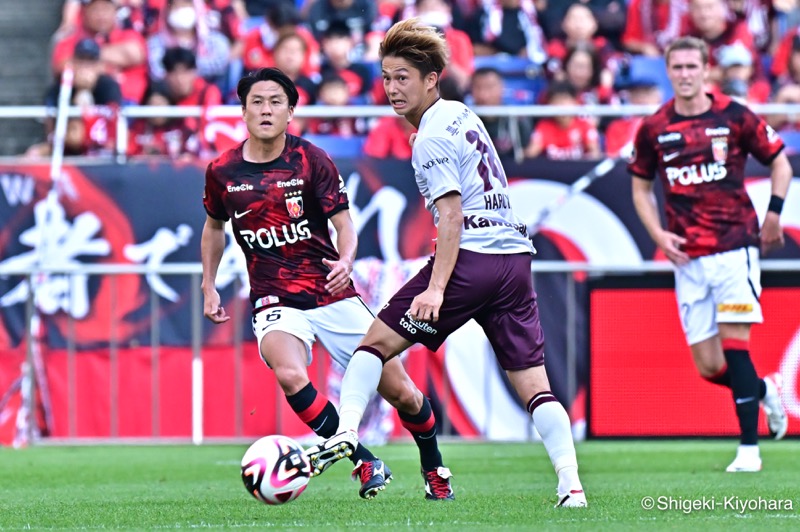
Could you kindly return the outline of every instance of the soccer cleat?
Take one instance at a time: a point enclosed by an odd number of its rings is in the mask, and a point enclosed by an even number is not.
[[[428,500],[454,500],[454,494],[450,482],[452,474],[448,468],[441,466],[436,469],[429,471],[421,471],[425,482],[425,498]]]
[[[329,467],[339,460],[352,455],[358,445],[358,436],[356,432],[352,431],[344,431],[333,436],[317,445],[308,448],[305,453],[309,460],[312,471],[311,476],[318,476]]]
[[[359,460],[352,472],[351,476],[352,480],[360,480],[361,484],[359,495],[365,499],[372,499],[381,491],[385,489],[386,485],[391,482],[392,478],[391,470],[379,459],[366,462]]]
[[[737,455],[731,464],[726,468],[726,472],[756,472],[760,471],[762,467],[762,463],[757,446],[740,446],[737,451]]]
[[[583,490],[575,489],[563,494],[558,493],[558,503],[554,506],[557,508],[566,508],[570,507],[574,508],[581,507],[587,507],[588,503]]]
[[[764,397],[761,402],[763,408],[766,415],[769,431],[776,441],[784,437],[788,429],[788,417],[781,401],[782,376],[776,372],[763,378],[766,385],[766,392]]]

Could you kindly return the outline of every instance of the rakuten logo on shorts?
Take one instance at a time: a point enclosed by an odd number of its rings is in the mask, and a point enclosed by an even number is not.
[[[304,220],[298,223],[292,223],[288,225],[283,225],[279,227],[261,228],[255,231],[245,230],[240,231],[240,235],[250,249],[254,249],[256,245],[264,249],[268,249],[288,245],[311,238],[311,232],[308,226],[308,220]]]
[[[277,181],[277,188],[285,188],[297,186],[301,186],[305,183],[303,179],[294,178],[287,181]]]
[[[249,191],[254,189],[253,185],[245,183],[237,186],[229,185],[227,187],[228,192],[234,192]]]
[[[692,165],[678,168],[670,167],[666,168],[667,177],[671,186],[675,185],[676,181],[681,185],[687,186],[689,185],[706,183],[724,179],[727,175],[727,170],[723,163],[707,163],[709,164]]]

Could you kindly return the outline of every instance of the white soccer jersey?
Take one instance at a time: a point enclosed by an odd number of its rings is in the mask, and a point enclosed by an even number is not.
[[[426,201],[426,207],[433,215],[434,221],[438,226],[439,214],[433,202],[449,192],[460,192],[464,219],[460,247],[474,252],[493,254],[508,254],[534,251],[524,223],[513,214],[509,198],[507,178],[496,151],[482,122],[469,108],[459,102],[440,99],[424,113],[412,151],[412,163],[418,188]]]

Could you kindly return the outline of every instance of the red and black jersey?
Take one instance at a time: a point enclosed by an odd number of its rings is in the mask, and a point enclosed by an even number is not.
[[[324,151],[305,140],[288,134],[285,147],[279,158],[267,163],[252,163],[243,159],[243,143],[227,151],[209,164],[206,173],[203,203],[208,215],[219,220],[231,220],[235,239],[245,254],[251,288],[250,298],[252,303],[261,300],[260,306],[286,306],[305,310],[320,307],[357,294],[352,285],[342,293],[332,296],[324,288],[329,271],[321,259],[338,260],[339,256],[331,240],[328,227],[328,218],[350,207],[344,183],[331,159]]]
[[[634,154],[628,165],[630,174],[649,180],[659,177],[664,189],[668,230],[687,239],[683,249],[692,258],[759,244],[759,229],[757,216],[745,188],[744,169],[748,154],[753,154],[762,164],[769,165],[785,146],[777,133],[749,109],[725,96],[709,96],[713,99],[710,110],[698,116],[682,116],[676,113],[673,99],[666,103],[653,115],[644,119],[634,141]]]

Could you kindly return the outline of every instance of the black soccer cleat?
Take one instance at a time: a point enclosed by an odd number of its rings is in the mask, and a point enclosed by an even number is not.
[[[428,500],[454,500],[455,498],[450,482],[452,474],[448,468],[441,466],[434,470],[428,471],[422,471],[422,475],[425,481],[425,498]]]
[[[359,495],[365,499],[372,499],[381,491],[385,489],[386,485],[391,482],[392,478],[391,470],[379,459],[365,462],[359,460],[352,472],[351,477],[354,481],[359,480],[361,484],[359,491]]]

